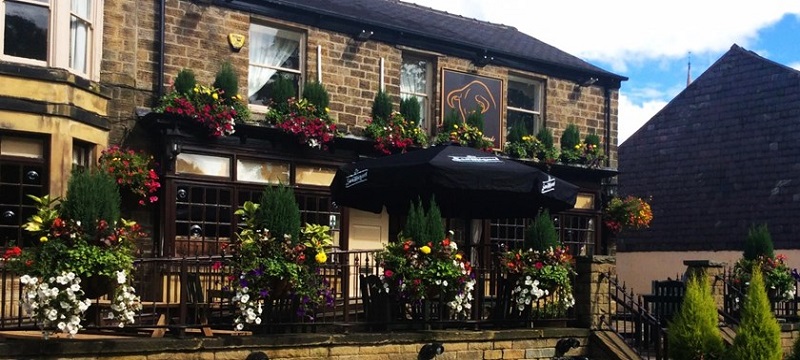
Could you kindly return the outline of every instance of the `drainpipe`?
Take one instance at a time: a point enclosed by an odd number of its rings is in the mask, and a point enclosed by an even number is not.
[[[163,96],[164,78],[165,49],[165,18],[166,0],[159,0],[160,5],[159,30],[159,45],[158,66],[158,70],[157,99],[159,99]]]
[[[605,153],[610,155],[611,145],[611,114],[610,110],[611,106],[610,92],[610,88],[606,84],[604,87],[604,110],[605,132]],[[607,156],[605,160],[605,166],[610,168],[610,156]]]

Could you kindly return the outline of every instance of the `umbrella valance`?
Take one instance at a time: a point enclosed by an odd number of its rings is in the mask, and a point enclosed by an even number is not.
[[[360,161],[342,166],[337,172],[331,186],[333,201],[340,205],[378,213],[386,207],[390,214],[405,214],[411,201],[420,198],[427,202],[433,196],[445,217],[478,219],[493,218],[534,217],[541,207],[556,212],[572,208],[577,197],[578,187],[533,167],[472,148],[450,145],[442,146],[379,158]]]

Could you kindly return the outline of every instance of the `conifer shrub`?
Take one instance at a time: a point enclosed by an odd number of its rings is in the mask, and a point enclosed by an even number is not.
[[[484,131],[484,114],[480,110],[480,108],[472,111],[468,114],[466,120],[465,118],[465,123],[476,128],[482,132]]]
[[[782,359],[781,334],[780,326],[771,310],[770,303],[768,299],[761,270],[757,266],[753,268],[752,277],[742,307],[740,324],[736,331],[736,336],[727,358],[733,360],[778,360]]]
[[[443,128],[443,133],[448,133],[452,131],[457,126],[461,123],[458,113],[452,109],[444,116],[442,128]]]
[[[753,225],[749,228],[747,236],[744,243],[744,250],[743,257],[747,260],[755,260],[759,258],[759,256],[765,256],[770,258],[774,258],[774,248],[770,233],[766,224],[762,224],[760,225]]]
[[[668,345],[670,357],[677,360],[721,359],[724,351],[724,344],[718,326],[718,318],[716,304],[711,292],[711,288],[707,276],[702,272],[691,277],[686,284],[686,291],[680,309],[668,326]]]
[[[788,357],[784,360],[800,360],[800,338],[799,338],[794,341],[791,354],[787,356]]]
[[[528,130],[526,124],[522,122],[518,122],[513,124],[509,131],[506,141],[509,143],[522,143],[522,137],[528,135]]]
[[[299,241],[299,235],[301,224],[300,211],[292,188],[285,185],[279,185],[277,186],[267,186],[262,194],[260,201],[260,205],[256,213],[257,223],[261,228],[268,229],[272,235],[281,240],[284,235],[290,235],[293,242]]]
[[[434,198],[431,198],[429,209],[425,214],[425,233],[423,239],[429,242],[436,242],[444,239],[445,235],[444,227],[440,210]]]
[[[272,104],[271,106],[275,107],[280,113],[288,113],[289,108],[288,100],[297,95],[297,91],[293,82],[284,76],[278,75],[272,83],[270,87],[270,100]]]
[[[545,209],[537,215],[533,222],[526,230],[524,242],[525,248],[541,251],[545,251],[561,245],[558,236],[554,223],[550,215],[549,211]]]
[[[188,69],[182,69],[177,75],[173,85],[176,92],[186,95],[190,93],[194,88],[196,84],[196,79],[194,74],[192,70]]]
[[[229,61],[225,61],[221,66],[216,75],[213,87],[222,90],[222,97],[229,100],[236,96],[238,93],[238,77],[232,65]]]
[[[391,117],[392,109],[392,104],[390,96],[386,92],[382,91],[378,91],[374,99],[371,113],[373,122],[378,121],[385,123]]]
[[[584,141],[586,145],[593,145],[599,147],[600,143],[601,140],[599,136],[595,134],[588,134],[585,139]]]
[[[405,99],[401,99],[400,103],[399,112],[403,115],[404,119],[415,126],[419,126],[421,118],[420,104],[417,98],[412,96]]]
[[[574,124],[569,124],[562,134],[560,141],[560,146],[562,150],[573,150],[576,145],[580,144],[580,135],[578,127]]]
[[[407,215],[405,227],[401,235],[405,238],[410,238],[416,241],[420,241],[424,235],[425,221],[424,210],[418,198],[417,202],[411,201],[410,207]]]
[[[329,95],[323,84],[315,81],[313,82],[306,83],[303,92],[302,97],[312,104],[320,111],[324,112],[329,105]]]
[[[536,137],[543,145],[545,149],[549,149],[554,148],[554,141],[553,134],[551,130],[547,128],[541,128],[537,134]]]
[[[61,205],[63,215],[68,219],[80,221],[84,230],[92,237],[96,233],[98,220],[104,220],[111,226],[120,219],[120,192],[115,180],[107,173],[98,171],[94,172],[77,170],[72,173],[68,184],[66,197]]]

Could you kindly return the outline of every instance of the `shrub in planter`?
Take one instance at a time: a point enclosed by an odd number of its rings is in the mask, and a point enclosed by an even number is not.
[[[526,229],[524,243],[525,249],[531,249],[539,251],[546,251],[552,248],[555,248],[561,245],[558,236],[553,220],[550,216],[549,211],[545,209],[545,210],[539,213],[531,225]]]
[[[183,95],[189,94],[196,85],[196,81],[194,73],[189,69],[182,69],[177,75],[173,85],[176,92]]]
[[[302,98],[306,99],[309,103],[313,104],[320,113],[320,115],[328,113],[329,101],[329,95],[323,84],[315,81],[306,83],[303,90]]]
[[[739,360],[752,359],[777,360],[782,359],[781,334],[780,327],[771,309],[769,300],[767,296],[761,271],[758,267],[754,267],[751,282],[744,300],[740,324],[736,331],[736,336],[726,359]]]
[[[402,116],[413,126],[419,126],[421,118],[421,112],[419,100],[413,96],[405,99],[401,99],[400,104],[399,111]]]
[[[671,357],[675,359],[697,360],[704,359],[721,359],[725,349],[718,325],[718,317],[716,303],[712,295],[708,277],[701,273],[690,278],[686,285],[686,292],[680,309],[668,327],[668,343]]]
[[[260,206],[256,213],[258,224],[269,230],[273,234],[288,235],[295,241],[299,239],[301,223],[300,211],[292,188],[284,185],[278,186],[269,186],[265,188],[260,201]]]
[[[372,120],[374,122],[384,122],[388,120],[391,116],[393,111],[392,106],[391,98],[386,92],[382,91],[378,91],[374,99],[371,112]]]
[[[748,229],[748,233],[744,243],[743,258],[747,260],[755,260],[761,256],[774,257],[774,247],[771,235],[766,224],[761,224],[759,225],[753,225]]]
[[[221,66],[216,75],[213,87],[219,89],[222,97],[229,100],[233,99],[238,93],[238,77],[235,72],[231,63],[226,61]]]

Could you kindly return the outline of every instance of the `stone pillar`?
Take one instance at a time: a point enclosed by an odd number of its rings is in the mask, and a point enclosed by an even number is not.
[[[608,275],[616,276],[616,261],[614,256],[596,255],[576,258],[576,270],[577,274],[573,290],[575,299],[575,313],[578,326],[593,329],[599,329],[602,315],[608,316],[615,311],[609,297],[609,282]]]
[[[687,279],[698,274],[705,274],[711,287],[712,294],[719,309],[722,309],[724,305],[724,285],[723,276],[726,264],[725,262],[721,262],[710,260],[685,260],[684,264],[687,268],[685,274],[685,278]]]

